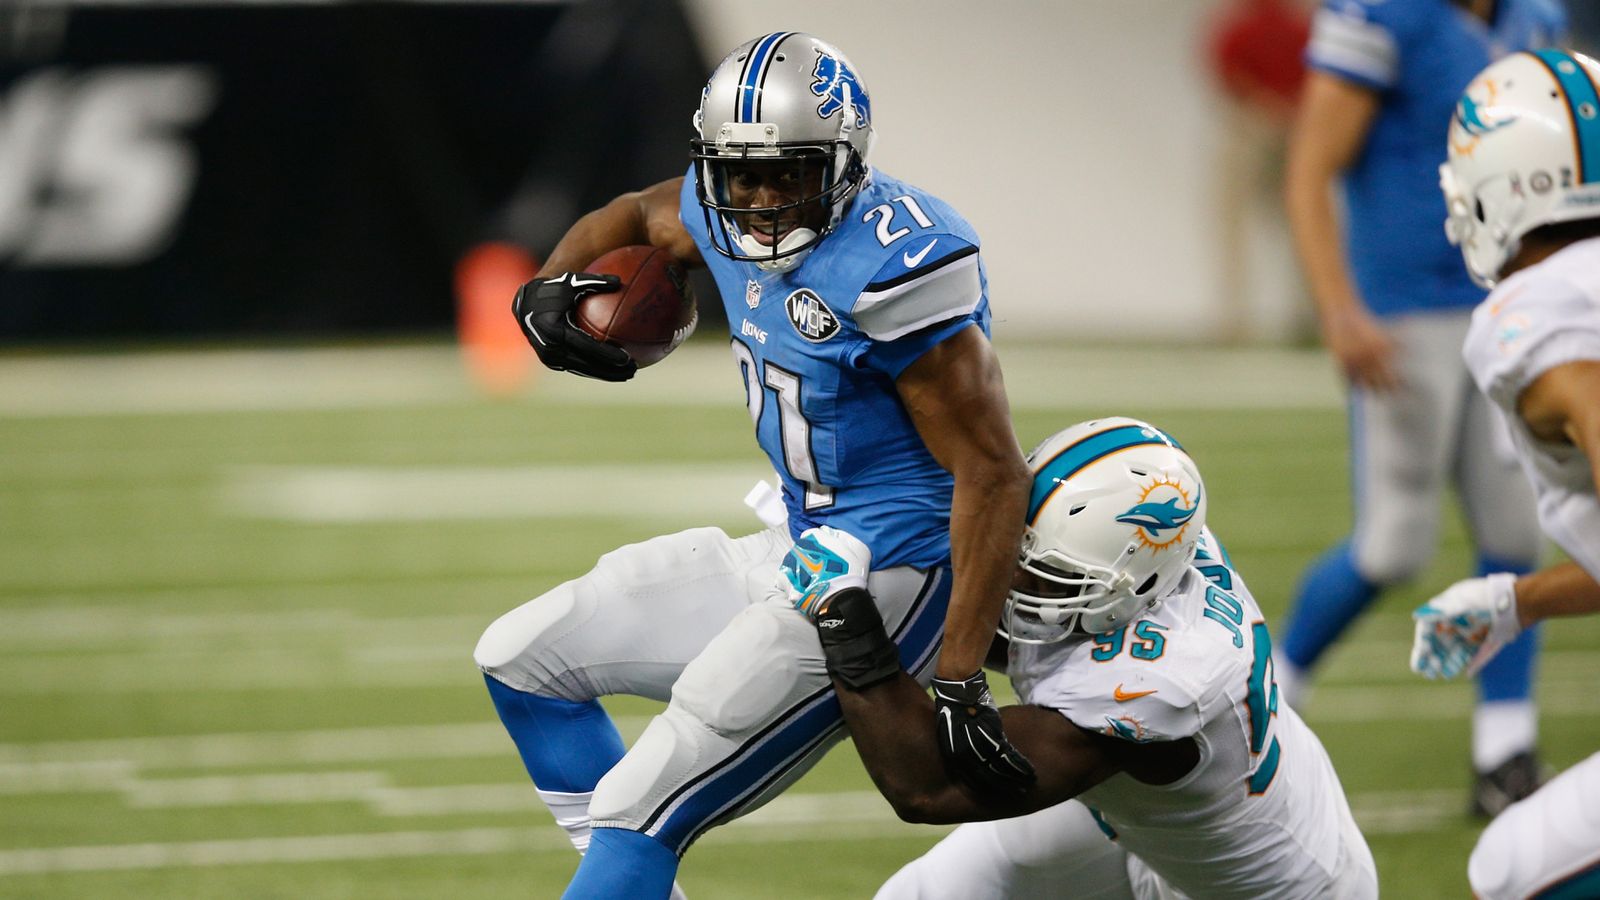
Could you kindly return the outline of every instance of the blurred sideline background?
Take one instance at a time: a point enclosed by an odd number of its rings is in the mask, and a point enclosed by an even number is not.
[[[470,649],[489,620],[625,542],[688,526],[757,527],[738,500],[763,472],[717,311],[672,359],[620,386],[540,373],[506,312],[512,288],[578,215],[620,193],[684,171],[690,117],[711,63],[738,42],[773,29],[814,30],[849,54],[874,96],[876,164],[953,202],[984,235],[998,345],[1024,447],[1083,417],[1116,413],[1145,417],[1179,434],[1206,472],[1217,527],[1274,624],[1304,563],[1348,528],[1344,417],[1336,375],[1315,343],[1276,194],[1282,134],[1298,73],[1294,0],[1075,0],[1057,3],[857,2],[290,2],[0,2],[0,897],[556,897],[576,858],[537,800],[483,692]],[[1410,607],[1466,568],[1466,541],[1453,517],[1439,559],[1412,588],[1394,593],[1335,650],[1306,712],[1336,761],[1392,897],[1463,897],[1465,859],[1481,825],[1465,816],[1470,685],[1425,683],[1406,672]],[[712,833],[689,854],[681,878],[691,897],[863,897],[943,832],[898,824],[846,747],[765,811]],[[1573,621],[1548,629],[1540,679],[1543,753],[1558,768],[1591,753],[1600,730],[1600,622]],[[654,709],[627,699],[608,704],[631,739]],[[1575,24],[1593,29],[1598,3],[1571,3]]]

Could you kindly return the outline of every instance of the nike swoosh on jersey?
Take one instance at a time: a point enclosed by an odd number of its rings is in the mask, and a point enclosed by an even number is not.
[[[1129,701],[1156,693],[1157,690],[1136,691],[1130,692],[1124,691],[1123,685],[1119,683],[1114,689],[1113,696],[1115,701],[1120,703]]]
[[[909,252],[903,253],[903,262],[907,268],[913,268],[920,264],[938,241],[936,237],[919,252],[914,255]]]

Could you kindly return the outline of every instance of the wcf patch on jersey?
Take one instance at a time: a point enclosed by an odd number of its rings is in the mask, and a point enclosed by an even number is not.
[[[801,337],[812,343],[821,343],[835,336],[841,328],[838,318],[818,295],[809,289],[800,289],[789,295],[784,302],[789,320]]]

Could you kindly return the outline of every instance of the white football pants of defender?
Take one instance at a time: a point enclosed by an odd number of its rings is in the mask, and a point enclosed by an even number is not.
[[[1526,799],[1512,805],[1493,820],[1481,836],[1469,860],[1468,875],[1475,896],[1488,900],[1521,900],[1532,896],[1600,897],[1600,752],[1561,773]]]
[[[1024,816],[962,825],[919,858],[899,870],[878,891],[874,900],[1026,900],[1068,896],[1085,900],[1189,900],[1141,860],[1108,837],[1083,802],[1072,800]],[[1363,838],[1350,819],[1344,846],[1361,846],[1360,858],[1347,860],[1342,849],[1334,883],[1323,885],[1316,900],[1375,900],[1376,875]]]
[[[1385,324],[1396,346],[1395,362],[1404,385],[1390,394],[1352,388],[1350,417],[1355,523],[1351,544],[1356,569],[1368,582],[1387,586],[1412,578],[1426,567],[1438,545],[1442,492],[1447,476],[1454,482],[1479,554],[1495,560],[1534,565],[1541,543],[1534,496],[1513,455],[1509,436],[1473,383],[1460,354],[1470,322],[1470,310],[1398,316]]]
[[[594,826],[625,828],[651,835],[680,854],[706,829],[756,809],[791,784],[845,734],[814,626],[773,590],[780,562],[793,543],[786,530],[775,528],[732,540],[719,528],[698,528],[625,546],[603,556],[591,571],[505,614],[487,629],[474,652],[479,668],[515,690],[581,703],[611,694],[638,695],[670,703],[597,786],[587,807]],[[899,567],[872,572],[867,582],[908,670],[924,684],[932,677],[950,588],[949,570]]]

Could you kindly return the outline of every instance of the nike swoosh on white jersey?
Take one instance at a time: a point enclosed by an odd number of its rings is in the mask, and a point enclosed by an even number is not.
[[[907,268],[913,268],[919,264],[931,250],[939,239],[935,238],[919,252],[914,255],[908,252],[903,254],[903,262]]]

